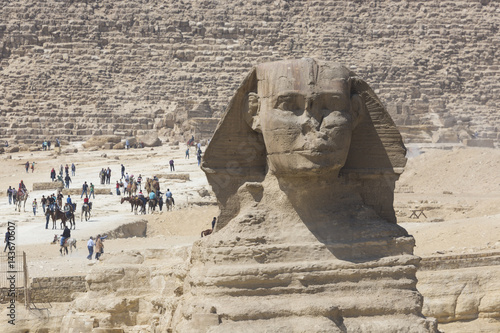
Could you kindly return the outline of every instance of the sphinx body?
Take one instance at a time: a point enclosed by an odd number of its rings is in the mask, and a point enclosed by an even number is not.
[[[219,202],[221,212],[215,233],[193,245],[190,271],[184,287],[184,297],[173,318],[173,331],[242,332],[433,332],[437,331],[435,321],[421,316],[422,298],[417,290],[415,274],[420,259],[413,255],[414,239],[402,228],[396,225],[392,206],[394,184],[406,163],[404,146],[399,133],[385,110],[371,89],[351,72],[340,64],[319,62],[312,59],[301,59],[258,65],[247,77],[235,95],[206,152],[203,167]]]

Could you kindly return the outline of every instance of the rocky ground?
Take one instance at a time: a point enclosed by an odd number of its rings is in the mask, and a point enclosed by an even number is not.
[[[58,155],[52,151],[22,152],[1,156],[0,165],[4,171],[0,175],[0,188],[4,188],[0,197],[0,211],[2,216],[0,230],[4,233],[6,221],[17,221],[17,237],[20,251],[26,251],[30,277],[85,275],[93,265],[102,265],[106,263],[87,259],[86,242],[91,235],[110,233],[110,238],[105,241],[105,256],[112,256],[123,250],[155,248],[168,248],[175,245],[190,244],[200,237],[201,230],[210,228],[211,219],[219,213],[203,172],[199,169],[195,158],[184,159],[184,147],[170,146],[144,149],[87,151],[82,148],[81,143],[75,143],[78,153]],[[500,251],[500,204],[500,151],[480,148],[455,148],[451,150],[410,147],[411,156],[405,172],[398,183],[395,198],[395,207],[399,223],[417,239],[415,253],[421,256]],[[35,197],[39,201],[42,195],[48,195],[54,191],[41,191],[31,192],[25,212],[16,212],[13,206],[8,204],[5,189],[9,186],[16,186],[22,178],[31,191],[32,183],[50,181],[49,174],[52,167],[56,168],[67,163],[76,163],[77,171],[71,187],[77,189],[86,181],[94,183],[97,189],[107,189],[114,194],[99,195],[93,200],[95,209],[92,218],[86,222],[77,218],[76,230],[72,231],[72,236],[78,240],[77,251],[67,256],[61,256],[58,251],[60,246],[50,244],[55,234],[60,234],[62,230],[45,229],[45,217],[39,212],[34,217],[30,204]],[[172,212],[160,212],[139,216],[131,213],[129,204],[120,204],[120,198],[114,192],[114,183],[119,179],[120,164],[124,164],[128,173],[145,177],[159,176],[162,189],[171,188],[177,203]],[[134,227],[120,233],[130,238],[116,238],[120,226],[144,221],[148,221],[146,237],[134,236]],[[474,331],[473,325],[456,323],[439,326],[444,332],[467,332]],[[98,174],[100,169],[109,166],[112,170],[112,185],[99,185]],[[26,173],[23,166],[26,161],[36,161],[35,172]],[[410,218],[411,212],[417,209],[422,209],[427,217]],[[172,172],[167,168],[169,159],[175,159],[176,170]],[[172,177],[182,178],[178,174],[188,174],[190,180],[176,179],[166,179]],[[498,328],[498,324],[485,322],[483,327]],[[82,201],[78,195],[72,195],[80,208]]]

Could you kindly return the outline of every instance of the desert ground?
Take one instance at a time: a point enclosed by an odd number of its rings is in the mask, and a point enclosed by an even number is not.
[[[80,143],[71,143],[71,147],[78,149],[77,153],[57,154],[53,151],[19,152],[0,156],[0,186],[3,190],[0,195],[0,229],[3,235],[8,221],[17,222],[17,249],[26,252],[30,277],[84,275],[95,265],[103,265],[106,261],[86,260],[88,253],[86,245],[88,238],[100,234],[110,234],[104,243],[106,257],[123,250],[171,247],[191,243],[200,238],[200,231],[210,228],[211,219],[219,214],[216,200],[204,175],[198,166],[193,147],[190,159],[185,159],[185,147],[166,144],[160,147],[124,150],[85,150]],[[415,254],[421,256],[500,251],[500,150],[478,148],[408,145],[409,157],[406,169],[397,184],[394,204],[399,224],[416,238]],[[45,218],[40,204],[36,217],[30,205],[35,197],[39,202],[43,195],[49,195],[55,191],[32,191],[33,182],[50,182],[50,169],[72,163],[76,164],[76,176],[72,178],[71,188],[81,191],[82,182],[93,183],[97,189],[108,189],[110,194],[99,194],[92,200],[94,207],[90,221],[80,221],[80,208],[83,202],[79,195],[71,195],[77,206],[76,230],[72,230],[71,235],[77,239],[77,250],[66,256],[60,256],[58,245],[50,244],[56,234],[62,234],[62,229],[53,230],[51,221],[45,230]],[[169,187],[173,193],[176,203],[174,210],[142,215],[133,214],[128,203],[120,204],[120,196],[116,195],[114,183],[120,179],[120,164],[125,165],[128,175],[148,177],[159,176],[162,191]],[[10,186],[17,186],[22,179],[31,192],[24,211],[18,212],[7,202],[6,189]],[[115,238],[121,225],[147,221],[146,237],[122,233],[121,238]],[[98,176],[100,169],[108,167],[112,170],[111,185],[101,185]],[[450,324],[439,327],[446,332],[469,332],[467,325]],[[35,171],[26,173],[24,165],[27,161],[35,163]],[[413,210],[423,210],[425,217],[409,218]],[[175,160],[175,171],[170,171],[168,164],[169,159]],[[181,179],[180,174],[189,174],[189,180]]]

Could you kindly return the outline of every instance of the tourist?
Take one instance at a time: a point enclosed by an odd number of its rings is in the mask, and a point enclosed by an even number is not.
[[[44,195],[42,195],[41,204],[42,204],[43,212],[45,213],[46,208],[47,200]]]
[[[67,163],[64,168],[66,176],[67,175],[69,175],[69,167]]]
[[[116,181],[116,195],[120,195],[120,185],[118,181]]]
[[[12,204],[13,195],[11,186],[9,186],[9,190],[8,188],[7,192],[8,197],[9,205]]]
[[[25,169],[27,174],[29,169],[30,164],[28,160],[25,164]]]
[[[214,217],[211,224],[212,226],[212,230],[213,232],[216,222],[216,217]]]
[[[137,179],[137,184],[139,188],[139,192],[140,191],[142,190],[141,185],[142,181],[142,177],[141,174],[140,174]]]
[[[122,180],[125,176],[125,167],[122,163],[121,165],[121,178]]]
[[[189,147],[187,147],[185,154],[185,159],[189,159]]]
[[[53,182],[54,182],[56,177],[56,173],[54,168],[52,168],[50,176]]]
[[[81,199],[83,196],[84,193],[87,197],[87,193],[88,185],[87,183],[86,180],[82,186],[82,190]]]
[[[107,235],[102,237],[101,237],[100,233],[96,238],[96,243],[95,248],[96,252],[95,257],[96,260],[99,260],[100,256],[103,254],[104,248],[103,244],[103,240],[107,238]]]
[[[36,199],[37,198],[35,198],[32,204],[34,216],[36,216],[36,212],[38,205]]]
[[[46,224],[45,229],[48,229],[49,220],[51,215],[50,214],[49,209],[47,209],[46,213],[45,211],[46,220]]]
[[[172,160],[169,161],[170,169],[170,171],[175,171],[174,162],[173,158]]]
[[[170,198],[172,200],[172,204],[176,204],[175,203],[172,192],[167,188],[167,190],[165,194],[165,197],[167,201]]]
[[[94,250],[95,243],[92,236],[91,236],[87,244],[88,249],[89,253],[89,256],[88,254],[87,259],[91,260]]]
[[[35,162],[33,161],[31,166],[32,174],[34,172],[35,164]]]
[[[163,203],[164,203],[163,201],[163,197],[161,192],[159,190],[158,192],[158,200],[159,210],[162,211]]]
[[[66,188],[69,188],[69,183],[72,182],[71,177],[70,178],[69,174],[66,174],[65,178],[64,178],[66,186]]]
[[[47,141],[47,145],[49,151],[51,146],[51,141],[49,141],[51,140]]]
[[[89,197],[92,196],[95,200],[94,187],[94,186],[91,182],[90,184],[90,192]]]
[[[60,246],[64,246],[64,242],[71,237],[71,233],[67,225],[65,225],[65,226],[62,236],[61,234]]]
[[[108,167],[106,171],[106,184],[110,184],[111,173],[111,169]]]
[[[76,167],[74,163],[73,162],[71,166],[72,176],[75,176],[76,174]]]
[[[8,229],[5,235],[4,243],[6,243],[4,250],[5,253],[8,247],[10,251],[10,243],[11,245],[10,241],[11,235]]]

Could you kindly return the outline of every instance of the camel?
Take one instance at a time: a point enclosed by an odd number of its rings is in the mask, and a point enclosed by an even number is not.
[[[30,193],[26,190],[24,193],[21,191],[18,192],[16,197],[15,200],[17,204],[17,209],[19,213],[21,209],[21,205],[23,202],[23,211],[25,211],[25,207],[29,194]]]
[[[146,181],[145,188],[148,194],[152,192],[155,192],[157,195],[160,190],[160,186],[159,181],[153,179],[147,178]]]

